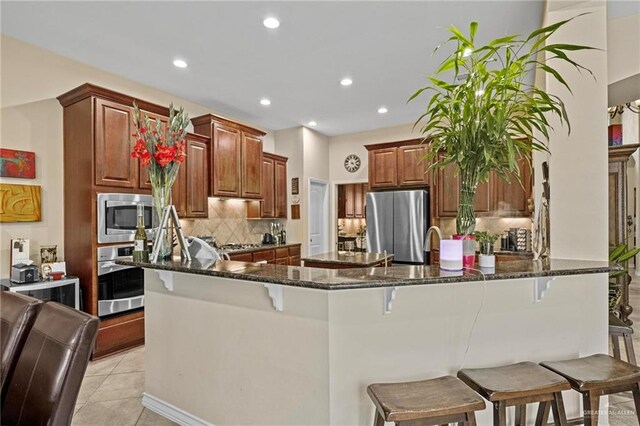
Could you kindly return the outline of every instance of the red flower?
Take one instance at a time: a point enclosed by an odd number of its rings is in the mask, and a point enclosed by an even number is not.
[[[147,128],[145,127],[141,127],[140,129],[139,127],[139,131],[141,134],[145,134],[147,132]]]
[[[182,140],[181,141],[177,141],[174,146],[176,150],[176,159],[175,161],[179,163],[183,163],[186,157],[185,150],[185,142],[186,141]]]
[[[140,164],[144,167],[145,167],[150,164],[151,158],[151,154],[147,151],[145,149],[145,152],[140,154]]]
[[[156,145],[155,160],[161,167],[163,167],[172,162],[176,157],[176,148],[158,144]]]

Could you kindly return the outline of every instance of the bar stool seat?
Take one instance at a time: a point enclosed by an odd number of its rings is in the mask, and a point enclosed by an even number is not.
[[[611,338],[613,351],[613,355],[616,359],[621,360],[621,356],[619,338],[622,337],[625,345],[627,360],[630,364],[637,365],[633,341],[633,328],[625,323],[616,316],[610,313],[609,318],[609,334]]]
[[[420,425],[435,425],[458,422],[471,426],[475,426],[475,411],[482,410],[486,407],[484,400],[459,380],[451,376],[444,376],[438,378],[420,381],[397,383],[378,383],[369,385],[367,391],[376,407],[376,414],[373,425],[383,425],[385,421],[394,422],[401,425],[405,422],[416,420],[421,420]]]
[[[563,361],[541,363],[542,366],[563,376],[568,380],[572,388],[583,395],[584,425],[597,425],[598,420],[599,400],[600,396],[628,391],[633,391],[637,417],[640,423],[640,367],[616,359],[608,355],[598,354],[587,357]]]
[[[562,377],[532,362],[522,362],[516,364],[491,368],[463,369],[458,372],[458,377],[464,382],[494,405],[494,425],[506,425],[506,407],[516,406],[516,425],[526,425],[526,404],[540,402],[540,403],[551,402],[557,424],[566,425],[566,417],[561,392],[571,388],[569,382]],[[540,404],[536,425],[542,424],[545,413],[540,411],[547,408],[546,404]]]

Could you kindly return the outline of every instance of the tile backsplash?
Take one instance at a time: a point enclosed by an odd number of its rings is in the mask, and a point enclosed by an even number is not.
[[[228,199],[208,198],[209,219],[181,220],[183,231],[186,236],[211,235],[215,237],[219,245],[231,243],[260,243],[262,239],[263,234],[269,232],[269,224],[272,222],[279,222],[285,225],[287,220],[262,219],[258,220],[247,220],[247,202],[242,200]]]

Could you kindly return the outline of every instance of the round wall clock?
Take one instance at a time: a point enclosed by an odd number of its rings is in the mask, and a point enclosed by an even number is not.
[[[360,159],[357,155],[353,154],[349,154],[346,158],[344,162],[344,166],[346,170],[352,173],[356,172],[360,167],[361,163]]]

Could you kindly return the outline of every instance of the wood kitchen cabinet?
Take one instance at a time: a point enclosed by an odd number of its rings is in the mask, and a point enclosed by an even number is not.
[[[426,172],[427,164],[421,159],[427,153],[428,145],[420,144],[420,140],[406,141],[365,146],[368,151],[369,167],[369,186],[372,190],[387,189],[419,188],[429,186],[429,178]]]
[[[300,260],[301,244],[290,244],[292,245],[274,246],[271,248],[256,248],[255,250],[245,251],[241,253],[230,253],[230,260],[236,261],[255,262],[265,261],[269,264],[300,266]]]
[[[229,198],[262,199],[262,174],[263,170],[262,155],[262,138],[265,133],[260,131],[211,114],[193,118],[194,132],[211,137],[210,168],[210,186],[209,195]]]
[[[95,184],[102,186],[130,188],[136,188],[138,184],[138,160],[130,157],[130,153],[134,143],[132,133],[133,129],[132,120],[133,108],[121,103],[99,98],[95,98],[95,138],[94,142],[95,154]]]
[[[389,188],[396,187],[398,182],[397,159],[397,147],[385,148],[372,150],[368,152],[369,172],[369,185],[372,189],[383,188]]]
[[[57,97],[63,109],[64,205],[64,232],[65,260],[68,270],[79,277],[82,290],[83,310],[93,315],[98,315],[97,242],[97,213],[96,204],[97,194],[106,192],[150,194],[146,175],[141,175],[138,160],[131,158],[130,153],[134,143],[132,118],[134,102],[145,112],[164,121],[169,114],[168,108],[88,83],[85,83]],[[144,343],[144,310],[137,310],[102,319],[92,357],[97,358]]]
[[[365,216],[366,194],[368,190],[368,185],[364,183],[360,183],[356,184],[346,184],[338,186],[338,218],[364,218]]]
[[[513,177],[509,183],[491,173],[488,182],[478,184],[474,200],[474,210],[478,216],[494,217],[498,216],[511,217],[519,217],[530,216],[529,205],[532,187],[531,171],[527,161],[523,159],[520,162],[520,172],[522,179],[522,185]],[[455,217],[458,211],[460,179],[454,174],[454,165],[449,165],[444,168],[438,170],[435,188],[437,208],[435,210],[437,217]]]
[[[205,136],[191,133],[187,133],[185,148],[186,155],[185,162],[181,165],[172,189],[172,202],[176,207],[179,217],[184,218],[208,218],[208,194],[209,174],[208,170],[209,158],[208,152],[210,139]]]
[[[429,173],[426,174],[427,164],[422,158],[427,154],[428,148],[426,145],[413,145],[409,146],[402,146],[397,148],[398,187],[423,187],[429,185]]]
[[[261,201],[249,201],[247,208],[247,219],[274,218],[287,218],[287,158],[278,155],[267,153],[263,153],[262,168],[262,184],[263,196]]]

